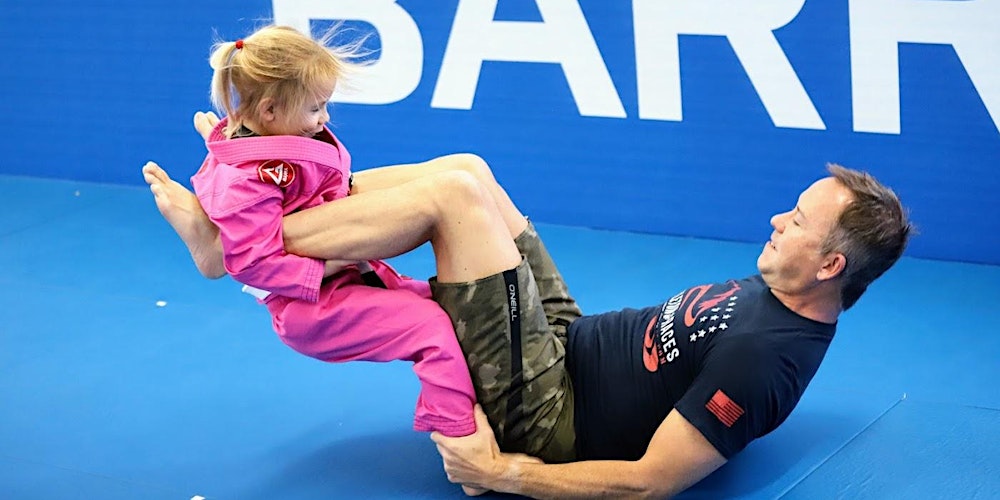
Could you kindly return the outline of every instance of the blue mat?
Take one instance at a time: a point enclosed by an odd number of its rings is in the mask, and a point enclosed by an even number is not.
[[[884,498],[1000,498],[1000,410],[930,402],[907,399],[897,406],[812,474],[793,488],[785,497],[791,499],[811,499],[830,496],[834,491],[839,498],[875,499]]]
[[[0,498],[210,498],[465,498],[445,477],[429,437],[410,430],[418,384],[405,363],[328,365],[293,353],[271,332],[267,313],[228,279],[210,281],[199,278],[183,246],[159,216],[146,189],[0,176],[0,188],[11,208],[0,213],[0,298],[6,306],[0,333]],[[969,497],[997,491],[997,411],[1000,406],[1000,339],[990,328],[1000,322],[1000,268],[903,258],[843,319],[827,358],[798,408],[784,425],[686,493],[683,498]],[[659,303],[686,286],[751,274],[761,245],[622,233],[537,224],[585,312]],[[428,277],[434,270],[428,247],[392,261],[405,274]]]

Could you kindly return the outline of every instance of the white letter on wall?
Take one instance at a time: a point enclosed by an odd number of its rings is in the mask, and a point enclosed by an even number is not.
[[[423,48],[421,35],[415,22],[409,14],[393,0],[339,0],[335,1],[295,0],[273,0],[274,17],[275,23],[292,26],[304,33],[310,33],[310,19],[360,21],[371,24],[378,32],[381,44],[378,60],[351,79],[351,91],[342,93],[338,89],[331,101],[365,104],[387,104],[399,101],[407,97],[416,89],[422,76],[423,60]]]
[[[850,0],[850,22],[852,91],[854,131],[899,134],[901,129],[900,122],[898,43],[902,42],[952,45],[988,111],[996,127],[1000,129],[1000,2],[993,0],[957,1],[923,0]]]
[[[772,32],[792,21],[806,0],[779,0],[744,2],[725,0],[633,0],[639,111],[640,119],[682,121],[681,88],[678,36],[683,34],[726,36],[774,124],[779,127],[825,130],[825,125]]]
[[[582,11],[576,0],[536,0],[543,22],[493,21],[498,0],[460,0],[431,105],[436,108],[471,109],[483,61],[488,60],[496,61],[560,63],[581,115],[624,118],[626,114]]]

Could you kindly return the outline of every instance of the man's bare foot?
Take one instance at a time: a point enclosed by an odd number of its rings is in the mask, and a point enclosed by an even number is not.
[[[223,264],[221,244],[218,229],[207,216],[194,193],[170,178],[166,172],[154,162],[148,162],[142,169],[143,176],[154,196],[155,202],[161,214],[174,229],[187,247],[200,273],[207,278],[214,279],[224,276],[226,272]]]
[[[197,111],[193,118],[193,123],[196,130],[203,139],[207,140],[211,132],[221,119],[212,111],[205,112]]]

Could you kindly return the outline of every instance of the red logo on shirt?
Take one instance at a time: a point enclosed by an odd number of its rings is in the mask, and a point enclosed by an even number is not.
[[[654,327],[657,317],[655,314],[651,319],[646,329],[643,344],[643,353],[642,351],[644,366],[650,372],[656,372],[660,364],[657,349],[655,345],[654,332]]]
[[[700,304],[696,312],[695,306],[704,296],[713,285],[703,285],[691,288],[685,298],[685,301],[693,295],[694,297],[689,304],[684,315],[684,322],[686,326],[690,327],[694,325],[699,315],[707,310],[712,308],[730,297],[742,288],[736,282],[730,282],[731,286],[729,290],[716,295]]]
[[[744,412],[742,408],[731,399],[720,389],[716,391],[705,407],[712,413],[727,427],[731,427]]]
[[[279,160],[269,160],[258,166],[258,176],[260,181],[269,184],[273,184],[281,188],[287,187],[295,180],[296,174],[296,169],[293,164]]]

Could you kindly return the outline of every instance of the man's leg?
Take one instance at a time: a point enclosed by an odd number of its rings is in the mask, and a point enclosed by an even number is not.
[[[570,295],[563,279],[535,229],[512,201],[504,189],[500,186],[486,162],[480,157],[470,154],[454,154],[433,159],[423,163],[382,167],[356,172],[353,192],[362,193],[393,186],[435,173],[457,170],[465,171],[473,175],[490,193],[520,252],[527,259],[535,278],[546,314],[557,335],[564,340],[569,323],[581,316],[581,311]]]
[[[422,176],[415,180],[392,187],[365,192],[287,216],[283,219],[286,248],[292,253],[326,259],[363,260],[387,258],[402,254],[428,241],[434,246],[439,278],[446,281],[466,281],[514,267],[519,259],[508,228],[491,195],[472,175],[462,171],[445,171]],[[199,270],[208,278],[224,275],[217,229],[206,216],[193,193],[174,181],[157,165],[151,162],[143,168],[144,177],[152,190],[159,209],[187,246]]]
[[[393,187],[361,193],[286,216],[283,223],[286,248],[290,253],[328,259],[361,260],[390,258],[409,251],[430,240],[434,251],[439,280],[447,282],[466,282],[516,267],[520,257],[507,228],[488,191],[470,174],[460,171],[449,171],[430,175]]]
[[[500,448],[507,452],[521,452],[551,462],[566,462],[574,459],[573,394],[569,376],[565,369],[565,346],[549,325],[534,278],[527,261],[523,259],[517,267],[477,280],[461,283],[430,280],[434,298],[449,315],[467,361],[477,397],[492,426]]]
[[[567,341],[567,331],[570,324],[582,315],[580,308],[569,293],[567,285],[535,229],[533,224],[529,224],[514,240],[520,254],[524,256],[530,266],[538,291],[542,306],[552,331],[564,345]]]
[[[355,172],[352,194],[364,193],[396,186],[430,175],[450,171],[462,171],[467,172],[476,178],[478,182],[490,192],[495,204],[510,232],[511,237],[515,238],[523,232],[527,226],[527,220],[496,180],[488,164],[481,158],[472,154],[453,154],[436,158],[420,163],[379,167]]]
[[[458,283],[443,275],[432,281],[435,298],[450,314],[470,367],[478,397],[505,451],[520,451],[552,461],[568,461],[574,457],[573,405],[571,385],[564,368],[564,349],[566,329],[582,313],[568,292],[564,281],[534,228],[512,202],[483,160],[473,155],[450,155],[419,164],[378,168],[355,173],[355,187],[359,194],[438,172],[460,170],[470,173],[490,194],[520,253],[527,260],[514,269],[467,283]]]

